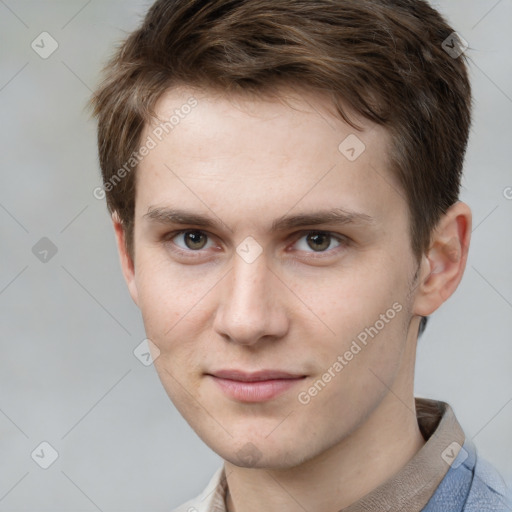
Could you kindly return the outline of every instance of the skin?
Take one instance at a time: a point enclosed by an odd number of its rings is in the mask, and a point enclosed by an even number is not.
[[[165,92],[156,104],[157,115],[166,120],[193,95],[199,104],[144,158],[137,169],[134,244],[134,260],[125,251],[123,226],[113,217],[123,272],[133,299],[141,310],[146,332],[160,352],[154,363],[163,386],[176,407],[207,445],[224,459],[229,488],[228,509],[236,512],[312,510],[326,512],[346,507],[391,477],[412,458],[425,442],[418,429],[413,392],[415,352],[420,315],[430,315],[454,292],[463,274],[471,229],[471,214],[467,205],[458,201],[441,219],[430,246],[418,263],[412,252],[409,234],[409,213],[403,194],[388,167],[389,136],[383,128],[361,119],[357,120],[363,130],[358,132],[334,115],[328,100],[313,92],[283,90],[274,98],[226,97],[213,91],[180,87]],[[250,371],[277,369],[306,376],[279,397],[260,403],[244,403],[226,396],[207,373],[226,368]],[[397,302],[402,308],[306,405],[297,396],[313,386],[366,327],[372,326]],[[272,222],[284,216],[336,208],[359,212],[374,219],[370,222],[310,225],[271,231]],[[217,220],[218,227],[158,223],[145,215],[153,208],[181,208]],[[355,133],[367,148],[355,161],[349,161],[337,148],[348,135]],[[250,235],[260,246],[263,252],[249,264],[235,250]],[[179,230],[194,231],[192,249]],[[146,127],[142,140],[152,133],[158,121]],[[332,237],[314,238],[318,231],[332,233]]]

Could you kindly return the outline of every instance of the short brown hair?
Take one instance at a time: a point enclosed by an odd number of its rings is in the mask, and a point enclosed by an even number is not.
[[[281,84],[297,85],[330,96],[340,116],[355,127],[344,109],[343,104],[365,118],[384,126],[391,135],[390,161],[393,172],[401,185],[410,211],[411,246],[418,259],[429,248],[431,233],[443,213],[458,200],[464,155],[470,126],[471,94],[464,54],[456,59],[443,49],[443,43],[454,32],[441,15],[424,0],[158,0],[149,10],[141,26],[128,37],[105,68],[105,78],[91,100],[98,123],[99,158],[104,184],[112,184],[112,179],[138,148],[144,124],[150,122],[156,100],[170,87],[184,85],[219,89],[228,93],[269,93]],[[133,239],[135,200],[135,175],[133,171],[105,192],[110,213],[116,212],[123,225],[128,253],[134,258]]]

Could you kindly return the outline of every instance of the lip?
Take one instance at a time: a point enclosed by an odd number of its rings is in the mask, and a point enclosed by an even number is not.
[[[295,374],[278,370],[266,370],[255,372],[246,372],[239,370],[220,370],[206,375],[212,378],[226,396],[238,401],[254,403],[268,401],[273,399],[287,391],[307,377],[302,374]]]

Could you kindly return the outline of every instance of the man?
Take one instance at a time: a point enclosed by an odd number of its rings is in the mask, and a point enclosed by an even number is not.
[[[105,80],[93,98],[104,187],[115,230],[124,275],[132,298],[141,310],[157,372],[171,400],[203,441],[225,461],[203,494],[180,507],[179,511],[275,512],[304,510],[322,512],[367,510],[450,511],[512,510],[502,478],[474,450],[447,403],[413,397],[414,367],[417,339],[425,320],[455,291],[464,273],[471,232],[471,209],[457,199],[470,122],[470,90],[461,42],[439,14],[422,0],[160,0],[150,9],[141,27],[130,36],[107,66]]]

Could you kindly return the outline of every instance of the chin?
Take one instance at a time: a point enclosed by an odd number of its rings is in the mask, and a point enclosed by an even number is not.
[[[293,468],[314,457],[315,453],[305,453],[297,449],[297,442],[289,442],[289,448],[279,441],[277,445],[270,443],[268,439],[252,440],[247,436],[246,440],[233,441],[227,446],[220,447],[214,443],[209,445],[211,449],[217,453],[222,459],[240,468],[281,470]]]

